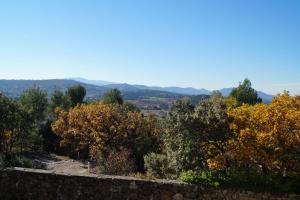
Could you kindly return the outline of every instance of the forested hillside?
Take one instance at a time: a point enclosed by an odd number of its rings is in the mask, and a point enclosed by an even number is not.
[[[48,95],[51,95],[55,90],[59,90],[64,91],[69,87],[80,84],[81,85],[85,87],[87,91],[87,95],[86,98],[89,99],[96,99],[100,97],[105,91],[109,90],[108,88],[87,84],[72,80],[58,79],[53,79],[49,80],[0,80],[0,91],[2,92],[9,97],[14,98],[18,98],[23,92],[29,88],[34,86],[38,87],[42,90],[46,91]]]
[[[94,101],[98,100],[102,97],[104,93],[114,88],[118,88],[122,93],[124,99],[132,102],[136,104],[140,109],[145,110],[167,110],[175,100],[181,99],[185,97],[194,98],[192,95],[186,95],[164,91],[145,89],[139,89],[129,85],[123,85],[113,84],[105,86],[100,86],[79,82],[74,80],[60,79],[53,79],[51,80],[0,80],[0,91],[7,96],[11,98],[19,98],[23,92],[29,88],[34,86],[39,88],[47,93],[48,97],[52,95],[55,90],[59,90],[63,92],[67,90],[67,88],[74,86],[79,85],[83,86],[86,90],[86,94],[85,99],[88,101]],[[207,95],[203,95],[204,98]]]

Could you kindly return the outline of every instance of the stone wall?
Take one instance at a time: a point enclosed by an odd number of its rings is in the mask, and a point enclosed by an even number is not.
[[[37,199],[42,200],[102,200],[108,199],[119,200],[188,200],[208,199],[210,200],[233,199],[242,199],[246,200],[263,199],[285,200],[286,199],[300,199],[300,196],[292,195],[283,195],[273,196],[269,194],[258,194],[251,192],[245,192],[230,190],[219,190],[201,187],[201,186],[186,184],[180,182],[159,180],[157,181],[144,180],[126,177],[108,176],[78,176],[62,174],[55,174],[50,171],[17,168],[0,170],[0,199],[5,200],[10,199],[14,200],[23,199],[33,200]]]

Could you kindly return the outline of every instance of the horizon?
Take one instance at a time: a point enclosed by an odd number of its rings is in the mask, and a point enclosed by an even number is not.
[[[200,89],[214,90],[235,87],[246,78],[250,79],[254,88],[259,91],[275,95],[287,89],[293,95],[300,94],[300,36],[300,1],[292,0],[284,1],[276,0],[243,2],[234,0],[225,1],[155,1],[147,2],[127,0],[121,1],[78,1],[56,0],[45,2],[30,0],[25,2],[15,1],[0,2],[0,24],[2,28],[0,35],[0,64],[1,72],[0,79],[22,79],[27,80],[64,79],[68,77],[82,77],[89,80],[106,80],[111,82],[166,87],[190,87]]]
[[[61,78],[41,79],[1,79],[0,77],[0,82],[1,80],[10,81],[40,81],[63,80],[70,80],[89,85],[93,85],[101,87],[102,86],[114,85],[114,84],[118,85],[118,84],[122,85],[123,84],[127,84],[133,86],[141,86],[154,87],[169,88],[176,87],[174,88],[191,89],[202,90],[206,90],[210,92],[216,91],[220,91],[224,89],[232,89],[238,87],[238,83],[236,86],[228,87],[223,87],[213,90],[208,89],[206,88],[186,87],[175,86],[169,85],[170,86],[151,85],[140,84],[138,83],[131,84],[124,82],[112,82],[108,80],[94,80],[88,79],[81,77],[73,77],[69,78]],[[283,91],[276,94],[267,93],[267,92],[260,90],[256,90],[258,89],[254,88],[257,92],[261,92],[266,94],[269,95],[275,96],[285,91]],[[104,84],[89,83],[89,81],[95,81],[108,82]],[[78,79],[82,79],[83,80],[78,80]]]

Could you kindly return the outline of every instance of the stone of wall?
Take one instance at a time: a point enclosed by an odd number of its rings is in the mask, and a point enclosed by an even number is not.
[[[258,194],[251,192],[246,192],[231,190],[219,190],[173,181],[168,181],[162,180],[152,181],[126,177],[108,176],[103,175],[99,176],[94,175],[88,176],[78,176],[62,174],[55,174],[50,171],[18,168],[0,170],[0,200],[17,200],[21,199],[32,200],[89,200],[104,200],[108,199],[117,200],[195,200],[206,199],[210,200],[233,199],[251,200],[260,199],[271,199],[275,200],[296,199],[300,199],[300,196],[294,195],[282,195]]]

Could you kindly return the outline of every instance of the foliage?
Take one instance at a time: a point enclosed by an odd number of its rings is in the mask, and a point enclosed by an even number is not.
[[[83,103],[86,94],[86,90],[83,86],[79,85],[78,85],[67,88],[64,94],[63,92],[59,90],[55,90],[52,94],[50,102],[49,117],[47,121],[41,128],[40,132],[43,137],[44,141],[43,140],[44,149],[49,152],[53,152],[60,153],[66,151],[70,156],[74,156],[75,154],[70,153],[68,148],[64,149],[60,147],[60,142],[61,138],[56,134],[52,131],[52,129],[51,125],[57,118],[57,116],[56,109],[60,110],[61,109],[65,111],[68,111],[73,105],[73,107],[79,104]]]
[[[19,102],[9,99],[0,93],[0,167],[16,166],[40,168],[45,167],[42,163],[20,156],[17,152],[32,149],[40,141],[38,136],[43,136],[43,146],[45,151],[60,152],[64,150],[70,155],[80,152],[81,156],[85,154],[97,159],[101,173],[123,175],[134,174],[141,177],[177,179],[178,178],[186,182],[200,184],[205,186],[239,188],[258,191],[297,192],[300,185],[300,96],[290,96],[287,92],[277,96],[269,105],[260,103],[257,93],[251,86],[251,82],[247,79],[225,99],[220,92],[214,92],[209,99],[207,96],[196,96],[190,99],[183,96],[151,90],[143,91],[146,98],[148,94],[155,94],[159,96],[167,95],[168,101],[164,101],[167,108],[174,99],[180,96],[182,100],[175,102],[165,118],[159,119],[151,115],[144,115],[132,102],[124,102],[120,91],[112,90],[105,94],[101,102],[88,103],[84,101],[86,91],[81,85],[70,88],[64,93],[58,90],[53,92],[49,106],[46,93],[37,87],[30,88],[21,95]],[[149,100],[138,97],[141,102],[146,104]],[[158,98],[152,98],[151,102],[162,100]],[[131,94],[135,97],[134,90]]]
[[[270,105],[263,104],[249,105],[244,105],[238,108],[231,110],[228,114],[234,119],[231,125],[231,129],[234,135],[227,143],[226,148],[226,153],[218,155],[215,160],[210,160],[211,166],[213,168],[215,162],[215,168],[224,167],[224,165],[235,165],[246,168],[253,168],[264,174],[288,176],[300,176],[300,96],[291,97],[287,92],[274,98]]]
[[[227,188],[231,188],[247,190],[259,192],[284,193],[290,193],[299,194],[300,181],[300,177],[287,177],[267,175],[259,174],[255,170],[251,169],[239,168],[229,168],[225,171],[220,171],[206,170],[199,173],[192,171],[182,172],[180,176],[180,180],[184,182],[203,185],[207,186]]]
[[[199,174],[191,170],[187,171],[180,174],[180,180],[182,180],[184,182],[196,184],[199,184],[207,186],[217,187],[220,185],[219,180],[215,173],[212,171],[203,171],[200,173]]]
[[[11,167],[19,167],[28,168],[41,169],[45,169],[46,167],[46,165],[45,164],[41,162],[36,160],[32,160],[28,158],[22,156],[14,155],[16,154],[11,154],[8,156],[4,156],[0,154],[0,168]]]
[[[222,183],[223,187],[232,188],[238,188],[255,191],[259,192],[263,192],[284,193],[299,193],[300,181],[299,177],[284,177],[280,175],[269,175],[258,173],[255,169],[239,168],[234,167],[227,169],[226,173],[222,175]]]
[[[52,95],[51,98],[50,105],[52,113],[53,111],[54,113],[55,109],[59,107],[65,110],[67,110],[69,109],[71,105],[71,101],[69,95],[65,94],[59,90],[55,90]]]
[[[123,103],[123,98],[120,91],[117,89],[113,89],[109,91],[104,94],[102,98],[102,102],[106,104],[117,104],[122,105]]]
[[[37,87],[32,87],[25,91],[21,96],[19,100],[20,104],[24,110],[26,110],[32,117],[35,123],[40,124],[46,119],[46,114],[48,105],[48,101],[46,92]]]
[[[166,155],[162,154],[150,153],[144,157],[145,163],[145,167],[147,171],[147,175],[151,177],[164,178],[172,178],[168,176],[170,175],[168,174],[172,174],[172,169],[169,168],[169,165],[168,160]]]
[[[251,83],[249,79],[245,79],[242,84],[241,82],[238,87],[233,89],[229,95],[229,98],[233,98],[236,99],[239,105],[242,105],[243,103],[253,105],[257,103],[261,103],[262,101],[262,99],[258,97],[258,96],[257,92],[253,89]]]
[[[130,151],[129,151],[125,149],[122,149],[116,152],[115,151],[111,151],[107,154],[99,153],[101,154],[97,157],[98,159],[98,165],[100,169],[100,172],[104,174],[117,175],[127,175],[135,171],[136,171],[135,166],[135,162],[131,155]]]
[[[130,102],[124,102],[124,106],[125,110],[129,111],[133,111],[140,112],[140,109],[134,104]]]
[[[58,114],[58,118],[52,125],[53,131],[62,138],[61,145],[63,146],[70,145],[74,151],[80,150],[84,145],[88,145],[92,157],[96,156],[97,153],[105,153],[108,149],[118,151],[123,148],[127,149],[132,152],[134,160],[135,160],[138,168],[143,168],[143,156],[156,148],[156,138],[155,134],[157,131],[155,125],[155,121],[151,116],[145,117],[140,112],[128,112],[121,106],[117,106],[112,104],[94,103],[95,104],[83,105],[79,105],[71,109],[67,112],[60,110]]]
[[[197,105],[204,100],[208,99],[211,97],[208,95],[192,95],[194,96],[190,96],[189,98],[192,105]]]
[[[214,155],[224,151],[223,147],[223,143],[230,136],[230,132],[228,118],[224,108],[225,108],[225,101],[221,98],[214,96],[212,98],[203,101],[195,107],[188,101],[178,101],[171,109],[164,123],[165,129],[163,138],[164,146],[164,152],[167,157],[169,165],[174,177],[178,177],[181,172],[190,170],[199,171],[208,167],[206,160]]]
[[[60,148],[60,137],[54,133],[53,133],[51,125],[52,121],[53,120],[47,120],[47,122],[41,126],[40,130],[38,131],[41,133],[38,133],[42,136],[43,140],[43,150],[45,150],[47,152],[52,152],[59,153],[63,150],[61,149]]]
[[[66,93],[68,96],[70,100],[71,104],[72,107],[77,106],[75,105],[79,104],[83,103],[86,93],[86,91],[85,87],[84,87],[80,85],[76,85],[76,86],[69,87],[66,92]]]
[[[46,121],[47,116],[48,102],[47,93],[39,88],[34,86],[35,87],[30,88],[24,92],[21,96],[19,100],[19,102],[23,110],[26,110],[29,114],[32,120],[31,124],[33,128],[31,129],[30,136],[30,140],[29,142],[31,147],[33,151],[41,150],[42,148],[42,138],[40,134],[39,133],[41,128],[44,124]]]
[[[30,115],[17,104],[17,102],[11,100],[6,97],[0,93],[0,119],[1,117],[0,124],[0,152],[4,152],[6,156],[12,153],[13,149],[17,147],[18,143],[21,149],[21,150],[25,147],[28,140],[30,139],[32,127],[32,121]]]

